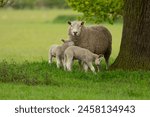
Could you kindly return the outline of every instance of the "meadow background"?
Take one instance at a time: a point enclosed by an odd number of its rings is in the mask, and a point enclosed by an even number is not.
[[[77,19],[78,16],[82,16],[82,13],[75,12],[71,9],[60,9],[56,8],[50,9],[15,9],[9,8],[5,9],[0,9],[0,99],[150,99],[150,71],[125,71],[121,70],[113,71],[105,71],[105,61],[102,62],[102,70],[95,75],[91,72],[85,73],[80,69],[77,63],[74,64],[73,72],[66,72],[62,69],[56,69],[55,61],[52,65],[48,64],[48,52],[50,45],[55,44],[61,44],[61,38],[67,39],[68,37],[67,33],[68,27],[67,21]],[[120,44],[122,31],[122,21],[119,22],[115,22],[113,25],[106,23],[99,24],[108,28],[112,34],[113,38],[112,45],[112,53],[110,61],[112,65],[119,51]],[[85,25],[91,26],[92,24],[88,22]]]

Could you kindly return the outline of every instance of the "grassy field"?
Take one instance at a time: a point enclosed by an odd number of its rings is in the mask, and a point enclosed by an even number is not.
[[[9,10],[0,10],[0,60],[6,59],[9,60],[13,59],[18,62],[21,62],[25,60],[32,61],[41,61],[41,59],[47,60],[47,58],[48,50],[51,44],[56,44],[56,43],[60,44],[61,42],[60,40],[63,38],[67,39],[68,35],[67,36],[68,24],[66,23],[53,23],[54,20],[57,16],[62,15],[70,15],[74,14],[77,15],[79,14],[70,10],[32,10],[34,11],[28,10],[19,10],[15,11]],[[104,26],[108,27],[111,32],[113,36],[113,47],[112,58],[116,57],[119,50],[122,27],[122,24],[118,24],[112,25],[107,24]]]
[[[79,13],[69,10],[8,10],[2,10],[1,8],[0,13],[0,95],[0,99],[150,99],[150,72],[142,71],[124,71],[120,70],[116,71],[105,71],[105,66],[103,61],[102,66],[103,70],[95,75],[90,72],[85,73],[79,69],[76,63],[72,72],[66,72],[61,69],[57,69],[55,63],[51,65],[47,64],[48,52],[49,46],[56,43],[61,44],[60,39],[63,38],[67,39],[67,23],[58,23],[53,21],[60,15],[78,15]],[[108,28],[111,32],[113,36],[113,51],[111,57],[111,62],[112,64],[117,55],[119,50],[121,36],[122,30],[122,23],[118,23],[113,25],[107,24],[101,24]]]

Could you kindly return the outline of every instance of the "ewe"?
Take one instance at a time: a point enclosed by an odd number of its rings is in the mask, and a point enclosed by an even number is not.
[[[86,27],[84,26],[84,22],[80,21],[76,21],[70,22],[69,20],[68,24],[70,25],[69,28],[68,33],[70,41],[71,39],[74,43],[76,47],[77,46],[88,49],[89,50],[94,53],[100,55],[98,54],[103,54],[106,62],[106,69],[108,69],[109,63],[109,58],[111,54],[112,48],[112,38],[111,34],[108,29],[102,26],[96,26]]]

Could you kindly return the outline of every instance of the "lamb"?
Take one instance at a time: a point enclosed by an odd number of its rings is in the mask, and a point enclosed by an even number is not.
[[[70,24],[68,32],[69,38],[71,40],[74,42],[75,46],[77,46],[88,49],[89,50],[94,53],[100,55],[98,54],[103,54],[105,59],[106,65],[106,69],[108,69],[109,65],[109,59],[111,54],[112,48],[112,38],[111,34],[108,29],[102,26],[96,26],[86,27],[84,26],[84,22],[82,21],[74,21],[72,22],[68,21],[69,26]]]
[[[83,64],[83,66],[86,73],[89,67],[90,69],[93,73],[95,73],[95,69],[92,63],[95,62],[95,65],[98,66],[99,66],[101,61],[101,57],[103,56],[102,54],[98,55],[93,53],[87,49],[76,46],[71,46],[67,48],[64,53],[64,65],[65,63],[64,69],[69,71],[73,70],[72,69],[73,60],[76,59],[82,62]]]
[[[52,45],[49,50],[49,61],[50,65],[52,62],[52,58],[55,57],[56,57],[57,64],[57,68],[58,68],[62,67],[64,62],[63,63],[64,59],[64,52],[67,47],[74,45],[74,42],[70,41],[71,40],[66,40],[66,41],[62,39],[61,41],[64,43],[61,45]]]

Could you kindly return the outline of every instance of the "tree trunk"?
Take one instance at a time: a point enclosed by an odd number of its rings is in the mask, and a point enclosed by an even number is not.
[[[115,69],[134,70],[138,70],[141,69],[146,70],[150,70],[150,0],[124,0],[124,12],[123,31],[121,44],[120,49],[118,56],[115,61],[110,68]]]

